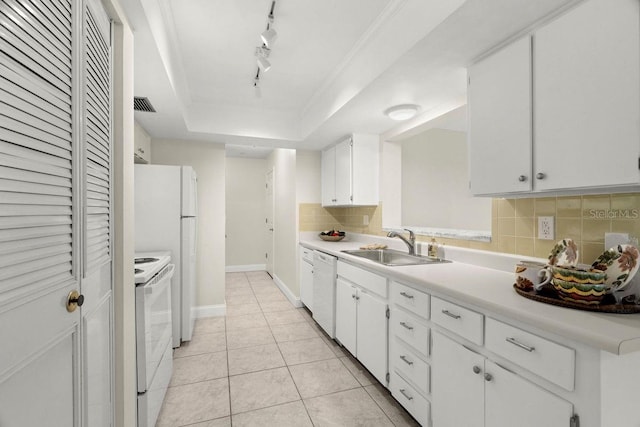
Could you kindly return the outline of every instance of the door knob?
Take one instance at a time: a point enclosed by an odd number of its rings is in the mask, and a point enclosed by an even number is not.
[[[82,306],[84,302],[84,296],[77,291],[73,289],[68,295],[66,307],[68,312],[73,312],[77,309],[75,308]]]

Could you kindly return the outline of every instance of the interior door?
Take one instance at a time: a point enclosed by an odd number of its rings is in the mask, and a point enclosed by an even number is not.
[[[274,216],[274,169],[270,169],[266,175],[266,190],[265,194],[266,200],[266,210],[265,229],[266,241],[265,250],[266,248],[265,259],[266,270],[273,278],[274,231],[274,224],[273,220]]]
[[[0,351],[0,423],[3,427],[49,425],[112,425],[112,338],[110,206],[110,84],[109,21],[99,5],[67,0],[31,2],[0,0],[0,195],[0,340],[8,351]]]
[[[82,231],[83,265],[81,290],[86,302],[81,309],[82,329],[83,413],[84,426],[110,426],[113,411],[112,332],[113,319],[111,231],[112,227],[111,208],[111,190],[112,186],[111,165],[112,152],[111,139],[111,50],[110,21],[99,0],[87,0],[84,7],[83,24],[83,83],[84,91],[83,106],[84,124],[82,140],[84,148],[83,211]]]

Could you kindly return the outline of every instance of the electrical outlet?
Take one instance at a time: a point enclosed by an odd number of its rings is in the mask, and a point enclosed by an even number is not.
[[[538,219],[538,239],[547,240],[555,240],[554,220],[554,216],[539,216]]]
[[[369,216],[367,215],[363,215],[363,225],[369,225]]]

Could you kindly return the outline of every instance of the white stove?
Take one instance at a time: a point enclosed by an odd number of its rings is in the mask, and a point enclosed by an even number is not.
[[[172,374],[172,320],[171,283],[175,268],[171,261],[170,252],[166,251],[135,253],[136,337],[138,400],[138,427],[154,427]]]
[[[157,252],[150,252],[136,253],[134,262],[135,266],[135,285],[146,283],[171,261],[170,252],[168,251],[159,251]]]

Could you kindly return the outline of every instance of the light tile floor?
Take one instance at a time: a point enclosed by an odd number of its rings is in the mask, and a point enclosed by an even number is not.
[[[227,317],[204,318],[197,320],[192,340],[174,351],[174,373],[157,423],[158,427],[171,426],[215,427],[232,426],[412,426],[418,425],[376,380],[345,350],[327,336],[313,320],[306,309],[295,309],[264,271],[226,274]]]

